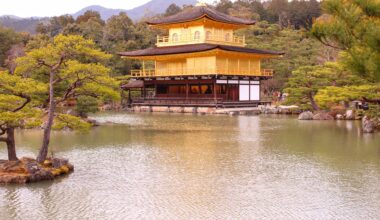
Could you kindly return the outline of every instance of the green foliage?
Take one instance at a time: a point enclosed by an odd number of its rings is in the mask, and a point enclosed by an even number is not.
[[[228,0],[221,0],[216,3],[215,7],[218,11],[239,17],[259,20],[263,21],[267,21],[271,23],[276,23],[281,26],[279,27],[286,28],[292,27],[296,29],[311,29],[313,19],[319,17],[321,13],[319,2],[315,0],[305,1],[296,0],[292,1],[282,0],[273,0],[269,1],[249,0],[251,1],[241,0],[234,1]]]
[[[54,94],[56,103],[62,103],[70,99],[75,99],[82,96],[90,96],[97,100],[107,102],[105,101],[119,100],[120,96],[118,89],[119,83],[114,79],[110,77],[110,69],[105,66],[111,56],[98,49],[95,43],[91,40],[87,40],[80,36],[76,35],[65,36],[63,35],[58,35],[51,41],[46,42],[44,46],[28,51],[26,56],[22,57],[17,60],[18,66],[15,72],[17,75],[30,77],[46,85],[49,80],[48,76],[50,71],[55,71],[56,76],[54,84],[55,89]],[[46,94],[43,98],[37,96],[42,100],[47,99]],[[45,93],[47,94],[47,87],[45,87]]]
[[[380,49],[379,45],[380,39],[380,2],[377,0],[327,0],[323,2],[323,10],[327,14],[318,19],[312,30],[313,35],[319,40],[325,44],[345,50],[341,57],[344,64],[353,72],[374,82],[380,82]]]
[[[0,25],[0,66],[1,68],[4,64],[4,60],[5,61],[7,57],[7,53],[12,47],[12,45],[17,44],[22,42],[22,36],[11,29],[5,28]]]
[[[87,131],[91,128],[91,125],[80,118],[78,117],[66,114],[58,114],[55,119],[54,122],[53,129],[56,130],[68,129],[80,131],[82,132]]]
[[[165,12],[164,16],[169,16],[174,15],[180,12],[181,12],[182,9],[180,7],[173,3],[173,4],[170,5]]]
[[[275,90],[281,90],[288,79],[294,70],[301,66],[311,66],[323,63],[334,59],[334,51],[331,49],[324,46],[319,42],[313,38],[304,30],[296,30],[288,28],[282,29],[278,24],[270,24],[267,22],[258,22],[257,24],[247,29],[241,31],[238,33],[246,35],[246,42],[248,47],[277,51],[281,51],[285,53],[283,57],[275,59],[263,60],[262,64],[262,68],[274,69],[276,71],[274,77],[275,84],[273,85]]]
[[[13,127],[13,128],[20,127],[35,127],[41,124],[40,116],[41,118],[41,112],[36,107],[42,104],[37,101],[33,98],[42,94],[47,90],[45,85],[34,80],[33,79],[12,75],[6,72],[0,72],[0,128]]]
[[[98,101],[97,99],[90,96],[81,96],[77,98],[76,110],[81,117],[87,117],[87,114],[90,113],[94,113],[98,111]]]
[[[317,96],[316,94],[315,99],[318,103],[322,107],[327,109],[342,102],[348,102],[356,100],[362,100],[363,96],[369,99],[380,99],[380,85],[363,84],[365,85],[347,86],[340,87],[334,86],[329,86],[319,90]]]
[[[37,33],[48,35],[48,36],[53,37],[61,33],[66,26],[75,22],[74,18],[70,15],[64,15],[60,16],[56,16],[51,18],[47,24],[43,23],[39,23],[36,28]]]
[[[332,94],[321,95],[321,91],[325,91],[330,89],[339,90],[345,86],[358,85],[366,82],[353,75],[337,63],[327,63],[321,67],[320,65],[314,66],[303,66],[294,71],[288,81],[285,91],[289,93],[289,97],[287,99],[287,103],[300,105],[299,106],[304,109],[308,109],[319,110],[320,107],[327,108],[326,103],[329,101],[322,101]],[[327,98],[335,99],[335,98],[340,100],[340,98],[331,96]],[[317,99],[316,94],[320,94]]]
[[[318,105],[317,107],[314,101],[314,97],[320,88],[324,87],[329,84],[330,80],[329,78],[332,73],[331,69],[320,67],[322,66],[303,66],[294,71],[289,79],[285,92],[290,93],[287,99],[287,103],[299,105],[303,109],[309,109],[318,110]]]
[[[86,23],[91,20],[92,20],[98,23],[104,24],[104,22],[101,18],[101,15],[96,11],[88,10],[82,15],[78,16],[78,17],[75,22],[78,24],[85,23]]]

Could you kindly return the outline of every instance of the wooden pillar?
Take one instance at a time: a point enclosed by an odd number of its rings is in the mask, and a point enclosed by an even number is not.
[[[248,67],[249,75],[251,75],[251,61],[252,60],[248,59]]]
[[[226,74],[229,74],[229,59],[227,56],[226,61],[226,70],[227,70]]]
[[[214,97],[215,104],[217,104],[217,91],[216,84],[217,86],[216,82],[216,78],[215,78],[213,83],[213,87]]]
[[[189,90],[189,84],[190,83],[186,82],[186,102],[188,100]]]
[[[142,63],[143,76],[145,76],[146,75],[145,70],[145,60],[143,60]]]
[[[229,98],[229,85],[227,82],[226,87],[226,99],[228,102]]]
[[[131,103],[132,103],[131,94],[131,89],[128,89],[128,101],[127,102],[129,107]]]

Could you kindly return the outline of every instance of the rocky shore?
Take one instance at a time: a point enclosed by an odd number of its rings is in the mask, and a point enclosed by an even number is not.
[[[377,131],[380,131],[380,119],[372,119],[366,116],[362,116],[357,114],[352,110],[347,110],[345,114],[335,114],[335,118],[333,113],[329,112],[319,112],[315,113],[315,114],[309,111],[302,112],[298,117],[299,120],[361,120],[362,122],[362,131],[365,133],[373,133]]]
[[[52,180],[60,176],[66,175],[74,171],[74,167],[65,159],[54,158],[50,158],[44,161],[44,163],[40,164],[34,159],[25,157],[17,161],[12,161],[0,160],[0,184],[24,184],[48,180]]]

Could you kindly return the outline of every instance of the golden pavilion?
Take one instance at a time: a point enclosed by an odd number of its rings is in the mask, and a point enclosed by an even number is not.
[[[228,107],[240,107],[257,106],[260,102],[260,87],[261,81],[272,77],[274,71],[269,69],[261,69],[261,59],[280,57],[284,53],[245,47],[245,36],[236,36],[235,31],[255,24],[255,21],[233,17],[204,6],[197,6],[172,16],[152,20],[147,22],[151,27],[162,29],[167,32],[167,36],[157,36],[156,46],[151,48],[141,50],[124,52],[119,53],[122,57],[140,60],[142,64],[141,69],[131,71],[132,80],[122,88],[141,91],[140,97],[131,100],[131,105],[150,106],[215,107],[219,108]]]

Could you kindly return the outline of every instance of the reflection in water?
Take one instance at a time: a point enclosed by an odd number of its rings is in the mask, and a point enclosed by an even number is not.
[[[364,135],[360,133],[359,124],[355,122],[319,122],[299,121],[291,117],[273,116],[204,116],[173,114],[102,114],[95,117],[103,122],[115,121],[119,124],[99,126],[88,133],[54,132],[52,148],[55,155],[70,158],[77,170],[69,176],[54,182],[47,182],[23,186],[0,186],[0,206],[1,218],[32,219],[92,219],[157,218],[161,219],[218,218],[261,218],[313,219],[317,218],[344,219],[380,218],[380,190],[378,183],[380,176],[380,135]],[[42,131],[18,131],[17,138],[20,155],[33,155],[37,153],[42,135]],[[1,144],[0,159],[6,156],[5,148]]]

